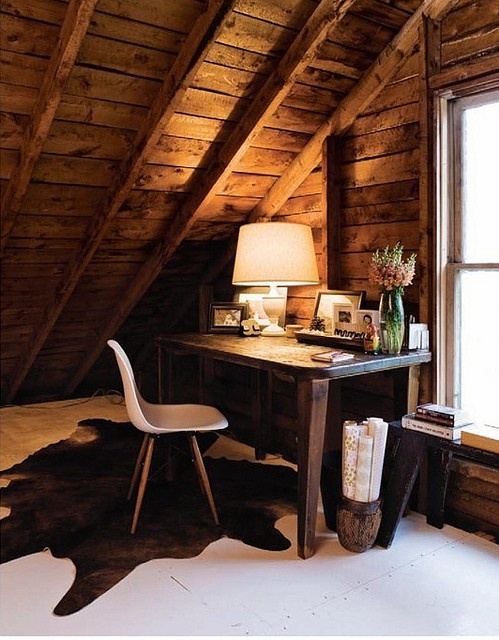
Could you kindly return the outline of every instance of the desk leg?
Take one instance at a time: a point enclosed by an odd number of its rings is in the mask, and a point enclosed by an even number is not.
[[[271,405],[272,393],[272,374],[264,370],[252,369],[250,372],[252,387],[252,419],[255,426],[255,435],[254,440],[255,458],[258,460],[264,460],[268,449],[268,438],[271,427],[271,417],[272,409]]]
[[[164,375],[163,370],[164,366],[163,357],[163,352],[162,347],[158,345],[157,348],[157,385],[158,403],[163,404],[163,377]]]
[[[214,360],[209,358],[199,356],[199,377],[198,402],[205,404],[210,404],[211,400],[211,396],[210,391],[213,387],[214,379]]]
[[[407,413],[411,413],[414,412],[419,401],[420,365],[410,365],[408,373],[407,405]]]
[[[329,380],[297,380],[298,394],[298,539],[298,555],[305,560],[315,553],[315,533],[317,514],[324,439],[326,420]]]
[[[404,414],[414,412],[418,403],[419,392],[420,366],[419,364],[408,366],[407,370],[394,370],[394,414],[398,420]]]
[[[165,351],[163,347],[159,345],[157,348],[157,363],[158,377],[157,381],[158,385],[158,403],[162,404],[166,402],[170,403],[174,402],[174,378],[173,374],[174,362],[174,357],[171,352]]]

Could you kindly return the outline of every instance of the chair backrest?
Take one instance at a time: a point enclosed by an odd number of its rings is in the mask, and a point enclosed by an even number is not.
[[[143,431],[152,432],[156,431],[155,427],[149,423],[145,416],[141,406],[141,401],[144,402],[136,384],[133,369],[127,355],[119,343],[114,340],[109,340],[107,343],[114,351],[121,376],[124,390],[125,402],[128,415],[130,420],[134,426]]]

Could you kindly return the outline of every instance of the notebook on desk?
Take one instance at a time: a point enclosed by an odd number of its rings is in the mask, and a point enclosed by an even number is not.
[[[353,354],[337,350],[327,350],[311,355],[311,359],[314,360],[323,362],[336,363],[343,362],[348,360],[355,359]]]

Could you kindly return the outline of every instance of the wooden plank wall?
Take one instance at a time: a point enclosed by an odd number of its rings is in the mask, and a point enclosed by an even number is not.
[[[460,459],[456,457],[452,462],[445,508],[445,522],[466,530],[477,531],[487,534],[499,542],[499,470],[467,460]]]
[[[397,77],[355,122],[343,140],[341,164],[341,233],[339,264],[330,264],[330,270],[340,269],[342,288],[366,291],[366,299],[374,308],[378,304],[379,290],[368,282],[368,267],[374,250],[401,241],[408,253],[419,251],[419,105],[418,57],[415,53],[406,63]],[[404,297],[405,303],[418,303],[417,279],[414,285],[406,289]]]
[[[327,269],[330,282],[338,289],[365,291],[364,307],[376,309],[379,301],[379,290],[368,282],[368,268],[373,251],[395,243],[400,240],[408,253],[419,252],[419,180],[420,158],[419,136],[420,126],[418,52],[415,52],[407,61],[397,76],[354,122],[346,135],[328,146],[326,164],[334,175],[328,175],[326,180],[333,180],[336,186],[328,195],[328,226],[331,249],[328,253]],[[344,381],[334,401],[342,403],[342,419],[362,419],[373,414],[391,420],[398,417],[397,412],[403,404],[404,380],[399,376],[376,374],[366,378]],[[418,313],[419,289],[417,276],[415,284],[406,290],[404,300],[407,313]],[[339,446],[338,437],[331,436],[328,446],[335,448]],[[331,434],[338,430],[339,425],[331,425]]]
[[[465,80],[474,75],[484,75],[498,70],[497,62],[499,51],[499,6],[496,0],[476,0],[472,2],[461,3],[442,20],[440,38],[440,72],[445,73],[448,80],[454,75],[454,79]]]
[[[310,226],[312,230],[320,281],[317,286],[289,287],[286,311],[288,323],[301,324],[308,328],[313,311],[317,288],[327,288],[327,245],[325,227],[326,213],[323,192],[323,169],[319,167],[307,177],[275,217],[276,221],[292,222],[305,224]]]

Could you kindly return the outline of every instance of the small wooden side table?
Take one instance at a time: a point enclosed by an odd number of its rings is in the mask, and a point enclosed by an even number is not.
[[[389,436],[391,443],[392,459],[391,470],[386,483],[383,499],[383,515],[376,543],[385,548],[389,548],[395,535],[397,527],[404,513],[425,455],[427,453],[427,507],[426,520],[428,524],[441,529],[444,525],[445,499],[453,454],[499,469],[499,455],[497,454],[431,435],[402,428],[400,420],[389,424]]]

